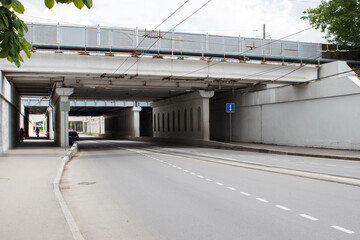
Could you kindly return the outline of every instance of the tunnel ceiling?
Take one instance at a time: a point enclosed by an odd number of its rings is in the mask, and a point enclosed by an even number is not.
[[[180,78],[148,76],[126,75],[108,76],[104,74],[100,75],[96,74],[83,74],[37,73],[15,72],[4,72],[5,75],[9,82],[13,83],[17,90],[21,96],[50,96],[55,83],[61,82],[64,87],[74,88],[74,92],[69,99],[90,100],[110,100],[133,101],[154,101],[168,98],[187,93],[199,89],[212,89],[218,91],[223,91],[230,90],[234,87],[239,88],[247,87],[249,83],[238,83],[234,86],[233,83],[224,81],[220,85],[217,79],[212,79]]]

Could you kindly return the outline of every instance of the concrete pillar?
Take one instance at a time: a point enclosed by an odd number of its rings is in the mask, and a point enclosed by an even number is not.
[[[140,137],[140,111],[143,109],[140,107],[133,107],[132,110],[134,115],[133,120],[133,129],[134,137]]]
[[[53,113],[55,116],[54,133],[54,137],[55,143],[59,145],[61,147],[68,147],[69,145],[68,132],[68,112],[70,109],[69,96],[73,94],[74,89],[72,88],[56,88],[54,92],[54,96],[51,100],[52,104],[55,108],[55,110]]]
[[[48,135],[49,139],[54,140],[54,118],[53,109],[52,107],[48,107],[47,111],[48,119],[47,117],[48,123],[47,125],[48,129]]]
[[[28,108],[25,108],[24,113],[24,125],[25,139],[29,138],[29,112]]]

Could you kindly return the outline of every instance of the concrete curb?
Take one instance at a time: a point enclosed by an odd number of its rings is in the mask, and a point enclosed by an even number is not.
[[[253,152],[264,153],[285,155],[298,156],[310,157],[323,158],[328,158],[332,159],[345,160],[360,161],[360,156],[358,157],[339,155],[320,154],[310,153],[293,152],[287,151],[277,150],[266,148],[260,148],[254,147],[244,146],[240,144],[235,144],[213,141],[195,140],[187,139],[189,140],[179,139],[153,138],[151,137],[129,137],[125,139],[137,141],[153,142],[156,141],[177,144],[204,147],[219,149],[225,149],[232,150]]]
[[[63,158],[61,159],[61,163],[56,176],[53,183],[53,187],[55,196],[60,205],[61,208],[73,236],[74,240],[84,240],[84,238],[81,233],[64,199],[60,190],[60,185],[62,176],[66,165],[78,151],[78,145],[79,144],[75,143],[73,145]]]

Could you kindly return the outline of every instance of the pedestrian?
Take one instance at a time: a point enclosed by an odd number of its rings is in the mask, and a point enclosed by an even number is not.
[[[37,138],[39,138],[39,134],[40,130],[37,126],[36,131]]]
[[[25,133],[23,128],[20,128],[19,136],[20,138],[20,142],[23,142]]]

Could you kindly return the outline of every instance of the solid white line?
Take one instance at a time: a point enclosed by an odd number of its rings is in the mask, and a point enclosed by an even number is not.
[[[244,192],[239,192],[242,194],[246,196],[251,196],[251,194]]]
[[[219,183],[221,182],[216,182],[217,185],[222,186],[225,184]]]
[[[237,190],[235,188],[231,187],[227,187],[227,189],[234,191]]]
[[[201,178],[205,178],[203,176],[199,175],[197,175],[197,177]]]
[[[212,179],[208,179],[207,177],[206,181],[212,182],[213,180]]]
[[[318,219],[308,215],[304,214],[299,214],[299,216],[306,218],[313,221],[318,221]]]
[[[256,200],[266,203],[270,202],[269,201],[261,198],[256,198]]]
[[[288,208],[280,205],[276,205],[276,207],[286,211],[289,211],[292,210]]]
[[[340,231],[350,234],[354,234],[355,232],[352,231],[338,226],[334,225],[330,227],[332,227],[333,228]]]

